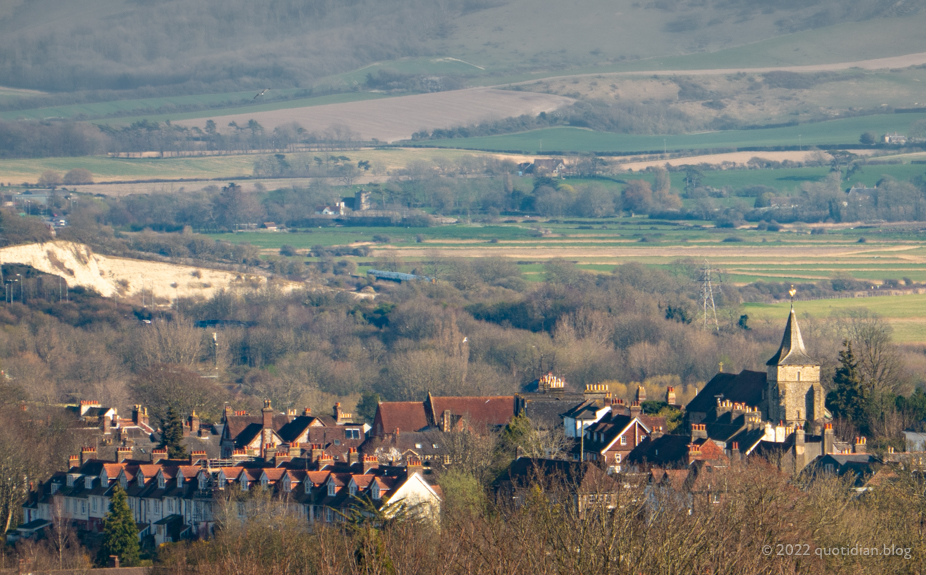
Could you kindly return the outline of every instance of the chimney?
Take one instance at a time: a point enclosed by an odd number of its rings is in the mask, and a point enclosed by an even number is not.
[[[120,568],[120,561],[118,556],[116,555],[110,555],[109,558],[108,563],[108,567],[118,569]]]
[[[163,460],[166,460],[168,455],[168,450],[165,448],[156,449],[152,450],[151,455],[151,460],[153,464],[156,464]]]
[[[706,429],[706,424],[691,424],[691,437],[693,442],[696,439],[707,439],[708,435]]]
[[[642,410],[641,406],[639,401],[634,401],[630,407],[630,417],[637,417],[641,414]],[[645,391],[644,396],[645,398]]]
[[[190,435],[198,435],[200,430],[200,419],[194,410],[189,417]]]
[[[69,458],[69,469],[73,469],[79,467],[80,465],[80,456],[76,455],[71,455]]]
[[[202,450],[198,450],[196,451],[192,451],[190,455],[190,465],[194,465],[198,464],[202,462],[208,463],[208,459],[206,451]]]
[[[231,406],[227,403],[225,403],[223,413],[223,423],[227,423],[229,417],[232,416],[233,412]]]
[[[264,400],[264,406],[261,411],[262,415],[262,427],[265,429],[272,429],[273,412],[270,400]]]
[[[273,459],[273,463],[274,467],[281,467],[285,463],[290,462],[292,458],[287,451],[283,451],[282,446],[276,453]]]
[[[102,431],[103,434],[107,434],[111,433],[111,429],[112,421],[110,418],[105,415],[103,415],[100,422]]]
[[[378,467],[378,460],[376,456],[370,455],[364,455],[362,458],[363,474],[367,474],[370,470]]]
[[[289,445],[288,449],[288,453],[290,457],[298,457],[302,454],[302,450],[299,444],[294,442]]]
[[[307,416],[305,417],[311,416],[311,410],[309,407],[305,407],[303,411],[303,416]]]
[[[324,455],[324,451],[320,444],[311,444],[311,461],[317,461]]]
[[[860,454],[865,454],[867,451],[867,441],[866,437],[862,436],[863,437],[856,437],[855,442],[853,446],[853,453]]]
[[[333,410],[335,419],[337,424],[345,423],[346,422],[350,422],[352,418],[352,414],[345,412],[341,409],[341,405],[339,401],[334,406]]]
[[[406,472],[407,476],[411,476],[415,473],[421,473],[423,470],[423,466],[422,462],[419,458],[415,457],[410,457],[407,459]]]
[[[291,422],[298,416],[298,412],[296,409],[290,408],[291,409],[287,409],[286,416],[287,414],[287,422]]]
[[[82,465],[88,461],[95,458],[97,451],[95,447],[88,447],[90,446],[81,448],[81,456],[80,460]]]
[[[131,458],[133,451],[131,447],[126,446],[122,446],[117,448],[116,455],[116,462],[121,463],[127,459]]]
[[[832,423],[827,423],[824,428],[823,437],[823,455],[834,453],[834,449],[835,437]]]
[[[739,448],[739,442],[732,442],[731,444],[730,453],[731,457],[736,459],[740,459],[741,455]]]
[[[444,432],[450,432],[452,429],[452,420],[453,422],[452,412],[449,410],[445,410],[441,416],[441,430]]]
[[[348,464],[353,465],[359,462],[359,454],[356,448],[349,448],[348,453]]]
[[[666,403],[670,406],[675,406],[677,401],[675,392],[674,387],[668,387],[666,395]]]
[[[274,457],[276,453],[276,449],[273,443],[263,443],[263,457],[268,460],[273,457]]]
[[[333,460],[332,456],[328,454],[323,452],[317,461],[319,470],[325,467],[333,464]]]
[[[641,385],[639,385],[636,394],[636,402],[641,403],[647,400],[646,391],[644,387]]]
[[[700,446],[694,443],[688,444],[688,462],[689,464],[694,461],[700,459],[701,453]]]
[[[95,400],[79,400],[79,410],[81,416],[85,415],[90,408],[94,407],[100,407],[100,402]]]
[[[141,411],[141,405],[137,404],[133,406],[132,416],[132,420],[135,425],[139,425],[140,421]]]

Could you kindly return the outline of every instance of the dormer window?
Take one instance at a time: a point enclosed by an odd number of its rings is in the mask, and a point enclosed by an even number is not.
[[[120,480],[120,486],[121,486],[123,490],[127,490],[127,481],[125,477],[123,476]]]
[[[336,495],[336,487],[334,483],[333,482],[329,482],[328,487],[328,496],[332,497]]]
[[[84,488],[88,490],[92,489],[93,479],[92,477],[88,476],[87,476],[83,479],[85,479],[85,483]]]
[[[223,473],[220,473],[218,477],[218,485],[219,489],[224,489],[226,485],[226,479]]]
[[[51,493],[52,494],[56,494],[60,486],[58,483],[53,482],[50,487]]]
[[[288,493],[291,492],[291,483],[288,477],[286,479],[285,477],[283,484],[283,488],[284,492]]]
[[[137,478],[137,482],[139,487],[143,487],[145,483],[145,478],[143,474],[144,473],[139,472]]]
[[[261,478],[261,485],[264,489],[268,488],[269,484],[268,478],[265,476]]]
[[[381,499],[381,495],[380,490],[378,484],[374,483],[372,490],[372,499],[377,500]]]
[[[159,474],[158,477],[158,488],[160,489],[164,489],[165,487],[165,479],[163,475],[164,474]]]
[[[206,489],[206,479],[205,477],[202,473],[199,478],[199,490],[202,491]]]
[[[241,480],[241,490],[244,491],[248,491],[248,482],[246,478],[245,478]]]
[[[184,480],[183,474],[182,471],[178,469],[176,477],[176,487],[178,488],[182,488]]]
[[[75,476],[73,475],[68,475],[67,478],[67,486],[69,487],[73,487]]]
[[[108,476],[105,470],[105,469],[101,472],[100,479],[100,484],[104,486],[109,484],[108,483]]]
[[[349,486],[349,492],[351,496],[355,496],[357,492],[357,485],[352,482]]]

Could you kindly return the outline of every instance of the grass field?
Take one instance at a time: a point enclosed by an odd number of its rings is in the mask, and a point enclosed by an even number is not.
[[[251,101],[255,95],[254,90],[244,92],[236,92],[122,100],[46,107],[0,112],[0,118],[8,120],[29,119],[39,119],[86,117],[93,118],[131,112],[140,112],[146,110],[158,110],[164,108],[188,106],[240,106]],[[299,89],[285,89],[275,93],[275,95],[289,95],[297,93]],[[197,113],[209,113],[207,111]]]
[[[619,264],[633,262],[671,270],[679,260],[704,261],[721,270],[720,281],[741,285],[757,281],[799,283],[814,283],[830,279],[839,274],[880,282],[886,279],[926,281],[926,248],[922,247],[922,235],[918,229],[882,230],[833,229],[828,234],[813,236],[795,231],[721,230],[703,227],[701,222],[678,224],[640,218],[623,218],[607,220],[531,221],[492,225],[457,225],[428,228],[375,228],[353,227],[320,228],[289,233],[245,233],[204,236],[211,239],[252,244],[261,248],[266,257],[275,257],[280,247],[287,244],[301,250],[300,259],[314,260],[305,256],[312,246],[367,245],[374,251],[369,258],[353,258],[363,271],[377,265],[380,257],[398,258],[407,272],[435,257],[505,257],[517,262],[528,282],[543,279],[543,262],[556,257],[575,262],[581,269],[608,274]],[[900,342],[926,342],[926,295],[812,301],[800,304],[807,311],[866,306],[888,318],[895,326]],[[781,306],[747,305],[750,318],[781,317]],[[388,243],[373,243],[373,236],[386,236]],[[864,235],[866,243],[857,242]],[[741,241],[727,241],[734,236]]]
[[[572,152],[623,153],[742,148],[787,146],[792,147],[804,147],[858,143],[861,134],[868,131],[879,133],[895,131],[905,133],[913,122],[926,119],[926,113],[890,114],[866,116],[777,128],[709,132],[697,134],[663,135],[635,135],[601,132],[585,129],[565,127],[550,128],[509,135],[439,140],[407,144],[412,146],[447,147],[492,151],[508,151],[528,153],[549,152]]]
[[[926,294],[912,294],[912,295],[800,301],[799,295],[794,307],[800,314],[818,318],[828,318],[835,312],[864,309],[868,309],[877,313],[888,321],[894,329],[894,340],[900,343],[926,343],[926,308]],[[766,320],[777,322],[788,313],[789,303],[766,304],[760,303],[747,303],[742,306],[749,317],[750,323]]]

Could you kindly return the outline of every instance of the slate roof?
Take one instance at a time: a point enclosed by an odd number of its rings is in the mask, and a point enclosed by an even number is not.
[[[722,396],[721,400],[729,400],[736,403],[742,403],[754,407],[759,406],[762,400],[762,393],[766,386],[767,373],[745,370],[738,374],[720,373],[714,376],[692,401],[686,407],[687,413],[698,412],[708,413],[717,406],[717,396]]]
[[[785,329],[781,345],[777,353],[766,364],[770,366],[775,365],[817,365],[817,362],[808,356],[803,342],[797,320],[795,311],[792,306],[789,316],[788,322]]]
[[[627,464],[636,465],[654,465],[662,467],[677,467],[687,465],[688,447],[692,439],[686,435],[671,435],[667,434],[656,438],[646,438],[628,454],[624,460]]]
[[[584,400],[566,396],[561,397],[551,394],[538,397],[521,398],[523,402],[523,414],[529,418],[536,427],[552,428],[563,426],[563,415],[583,403]]]
[[[609,492],[619,489],[618,484],[599,467],[589,462],[580,462],[537,458],[521,457],[513,462],[499,478],[494,483],[497,488],[509,485],[516,487],[524,487],[533,481],[542,480],[563,481],[566,487],[580,491],[590,491],[603,490]]]
[[[234,438],[238,436],[249,426],[256,423],[258,427],[262,427],[263,418],[261,414],[256,415],[247,415],[243,416],[237,415],[227,415],[225,424],[228,429],[228,433],[227,437]],[[289,416],[279,413],[273,415],[272,422],[272,427],[274,431],[278,431],[289,422]]]

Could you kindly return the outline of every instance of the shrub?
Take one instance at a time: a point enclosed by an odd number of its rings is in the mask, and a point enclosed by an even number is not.
[[[296,256],[297,254],[296,248],[290,245],[284,245],[280,247],[279,253],[281,256],[290,257]]]

